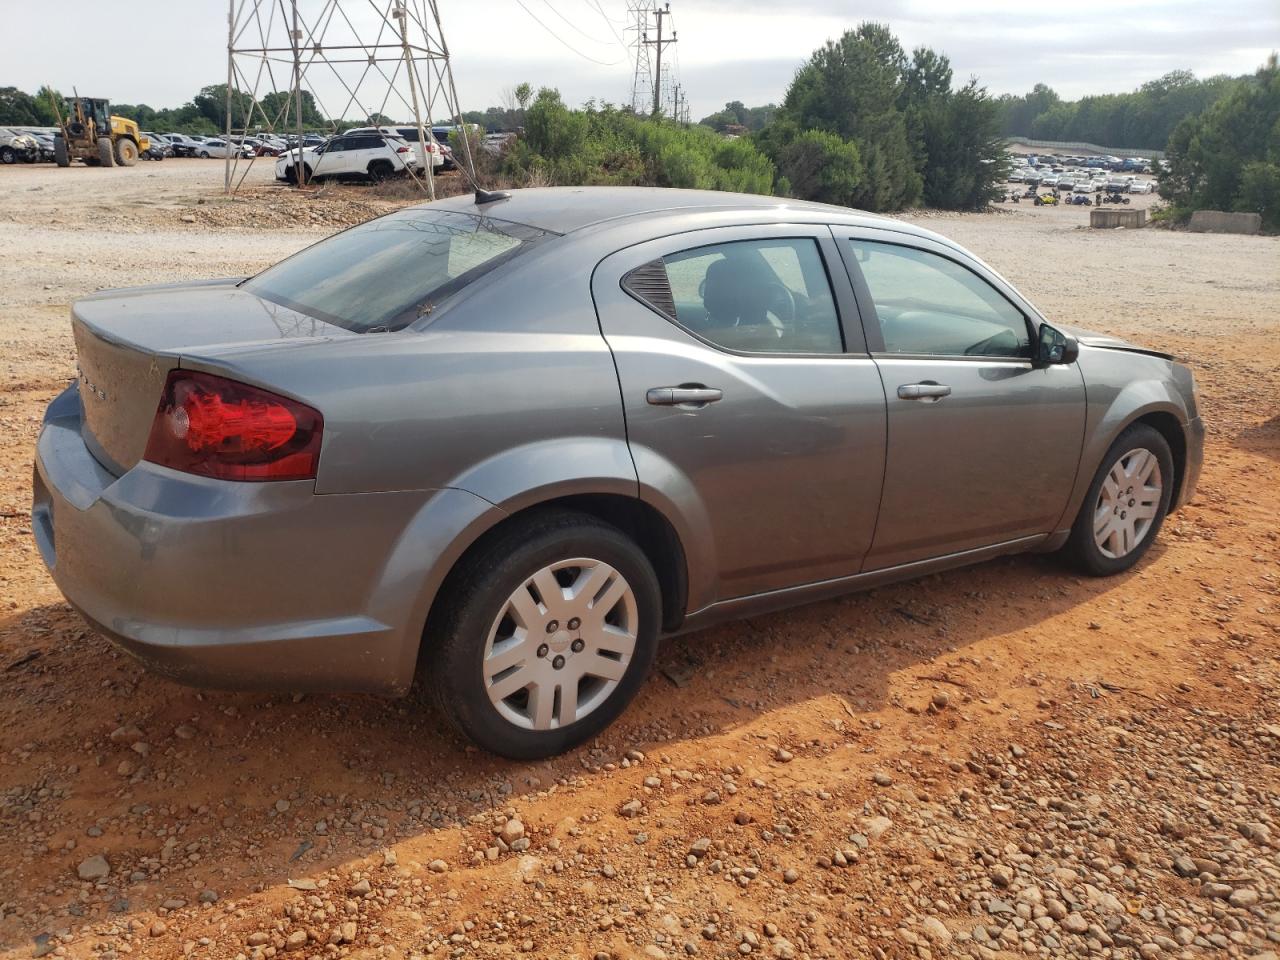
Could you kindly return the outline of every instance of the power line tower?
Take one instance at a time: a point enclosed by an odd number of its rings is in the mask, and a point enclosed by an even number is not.
[[[296,138],[294,147],[300,153],[306,132],[335,132],[343,122],[381,126],[391,122],[387,110],[395,110],[407,125],[416,126],[423,170],[414,177],[433,200],[436,192],[430,154],[425,147],[436,145],[431,129],[433,118],[460,126],[461,165],[474,183],[474,166],[469,138],[465,134],[449,56],[440,20],[438,0],[229,0],[225,131],[228,141],[255,132],[284,133]],[[224,186],[228,194],[239,188],[256,158],[231,157],[228,150]],[[301,175],[306,169],[298,162],[294,165]],[[305,176],[295,178],[303,186]]]
[[[656,21],[656,36],[653,40],[649,38],[646,31],[642,38],[642,43],[647,47],[653,47],[655,54],[654,76],[656,85],[653,92],[652,110],[655,116],[662,116],[665,105],[662,91],[669,74],[664,72],[662,61],[664,48],[677,42],[677,35],[673,28],[669,37],[663,38],[663,18],[671,16],[669,1],[661,7],[654,6],[651,12]]]
[[[634,39],[627,45],[631,48],[634,71],[631,92],[631,106],[634,113],[647,114],[651,109],[654,87],[650,48],[645,42],[649,23],[656,5],[655,0],[628,0],[625,33],[634,33]]]

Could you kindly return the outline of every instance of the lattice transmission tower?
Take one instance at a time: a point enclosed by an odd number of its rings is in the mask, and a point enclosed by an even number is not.
[[[299,152],[306,133],[335,132],[340,124],[389,125],[391,110],[399,115],[396,125],[417,126],[419,148],[436,142],[431,130],[433,118],[460,128],[458,164],[475,183],[470,141],[463,123],[437,0],[229,0],[225,131],[228,141],[258,132],[295,136]],[[255,159],[232,156],[229,149],[225,172],[225,191],[237,190]],[[420,148],[421,169],[413,175],[433,200],[435,187],[430,153]]]
[[[641,115],[649,114],[653,108],[654,74],[651,45],[646,42],[654,12],[658,7],[658,0],[628,0],[625,33],[634,35],[628,42],[634,69],[630,103],[633,111]]]

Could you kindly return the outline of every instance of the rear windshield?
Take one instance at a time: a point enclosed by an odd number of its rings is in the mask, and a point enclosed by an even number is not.
[[[411,208],[359,225],[320,242],[244,282],[243,287],[259,297],[359,333],[397,330],[426,315],[452,295],[488,271],[514,257],[550,234],[533,227],[467,214],[423,208]]]

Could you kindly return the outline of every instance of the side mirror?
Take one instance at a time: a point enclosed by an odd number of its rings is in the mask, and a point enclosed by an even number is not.
[[[1078,341],[1044,322],[1039,329],[1036,356],[1036,363],[1044,366],[1074,363],[1078,357],[1079,351]]]

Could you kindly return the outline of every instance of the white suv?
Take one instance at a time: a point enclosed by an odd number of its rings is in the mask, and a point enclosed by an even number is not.
[[[417,126],[405,126],[401,127],[366,127],[348,131],[346,137],[351,135],[388,137],[403,141],[410,146],[420,168],[424,165],[424,153],[419,142],[419,132]],[[430,157],[432,170],[437,170],[447,165],[447,149],[437,139],[431,129],[427,128],[428,142],[426,146],[425,155]]]
[[[322,145],[302,150],[302,160],[306,180],[329,178],[362,178],[382,180],[418,166],[410,146],[398,137],[381,135],[375,132],[352,131],[331,138]],[[296,148],[280,154],[276,162],[276,179],[292,183],[297,179],[295,166],[298,155]]]

